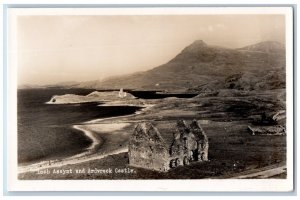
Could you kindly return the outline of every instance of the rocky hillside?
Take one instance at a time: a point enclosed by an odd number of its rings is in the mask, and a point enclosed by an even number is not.
[[[267,41],[237,49],[231,49],[213,46],[207,44],[201,40],[197,40],[190,45],[183,49],[180,53],[167,63],[159,66],[151,70],[130,75],[111,78],[101,82],[97,81],[87,82],[76,85],[76,87],[101,89],[110,88],[149,89],[179,90],[198,91],[211,91],[221,89],[257,90],[262,89],[276,89],[285,87],[285,52],[284,45],[277,42],[273,42]]]

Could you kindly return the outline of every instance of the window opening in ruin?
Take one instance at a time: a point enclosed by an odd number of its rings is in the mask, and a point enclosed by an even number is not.
[[[179,166],[180,164],[180,159],[178,157],[176,160],[176,166]]]
[[[170,162],[170,167],[172,168],[176,167],[176,163],[175,159],[172,159]]]
[[[193,161],[194,159],[194,152],[192,151],[190,151],[190,160]]]
[[[183,137],[184,143],[184,148],[187,149],[188,147],[188,141],[186,137],[184,139]]]
[[[185,165],[189,165],[189,160],[187,156],[185,156],[183,160],[183,164]]]
[[[204,153],[202,151],[201,156],[201,160],[204,160]]]

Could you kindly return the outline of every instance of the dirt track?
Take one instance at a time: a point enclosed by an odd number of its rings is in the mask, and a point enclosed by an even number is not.
[[[257,179],[261,179],[268,178],[281,174],[286,173],[286,166],[285,162],[284,162],[277,164],[268,166],[261,168],[245,171],[237,174],[233,174],[229,177],[225,177],[227,178],[232,179],[253,179],[253,178]]]

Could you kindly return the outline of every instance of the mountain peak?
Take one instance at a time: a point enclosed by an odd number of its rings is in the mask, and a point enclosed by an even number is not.
[[[168,62],[152,69],[147,71],[124,76],[124,75],[111,78],[95,83],[90,83],[83,85],[77,87],[104,89],[123,88],[141,90],[182,90],[191,89],[197,91],[215,91],[219,89],[226,89],[231,88],[241,90],[279,89],[285,88],[285,76],[283,71],[285,64],[285,52],[280,50],[283,45],[277,42],[268,41],[255,44],[239,49],[233,49],[218,47],[207,44],[202,40],[196,40],[181,51],[181,52]],[[267,52],[276,52],[275,56],[272,54],[267,55]],[[243,72],[242,76],[239,72]]]
[[[189,46],[207,46],[207,44],[202,40],[196,40]]]
[[[195,41],[184,49],[183,52],[198,52],[205,48],[209,47],[208,46],[203,40],[197,40]]]

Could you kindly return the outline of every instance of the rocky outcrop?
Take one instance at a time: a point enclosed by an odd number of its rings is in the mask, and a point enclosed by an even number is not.
[[[281,110],[277,112],[272,116],[272,119],[278,124],[285,124],[286,122],[286,112],[285,110]]]
[[[275,125],[277,126],[258,126],[254,127],[248,126],[248,128],[251,132],[252,135],[286,135],[286,131],[285,127],[280,125]]]

